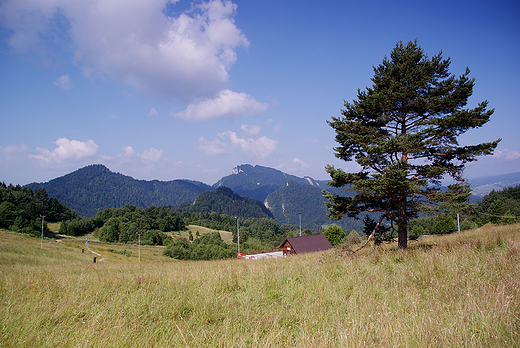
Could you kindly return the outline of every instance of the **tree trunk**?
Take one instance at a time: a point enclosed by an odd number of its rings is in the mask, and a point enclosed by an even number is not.
[[[406,249],[407,247],[407,223],[406,221],[402,221],[402,222],[398,224],[398,248],[401,249]]]
[[[398,236],[398,249],[407,249],[407,220],[406,199],[406,195],[402,193],[399,201],[399,205]]]

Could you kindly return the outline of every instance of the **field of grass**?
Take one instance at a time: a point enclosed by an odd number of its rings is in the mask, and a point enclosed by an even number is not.
[[[93,263],[93,254],[81,253],[85,239],[45,240],[42,250],[39,239],[0,230],[0,347],[343,347],[518,347],[520,343],[520,224],[499,227],[487,226],[481,229],[442,237],[431,237],[410,242],[408,252],[396,251],[393,246],[375,250],[369,246],[353,256],[338,252],[329,252],[263,260],[176,261],[162,256],[162,247],[141,247],[141,263],[137,257],[137,245],[114,245],[92,242],[89,249],[98,253],[98,262]]]
[[[215,230],[208,228],[200,226],[192,225],[187,225],[188,231],[183,231],[182,230],[181,235],[188,237],[189,235],[189,231],[191,231],[195,239],[196,237],[196,233],[199,232],[200,236],[210,233],[219,233],[221,237],[225,243],[230,244],[232,243],[232,233],[227,231]]]
[[[198,238],[196,233],[198,232],[200,236],[211,233],[219,233],[223,241],[227,244],[231,244],[233,241],[233,237],[231,232],[220,230],[215,230],[210,228],[194,225],[188,225],[186,230],[184,231],[168,232],[165,233],[175,239],[180,237],[184,238],[189,239],[189,235],[190,231],[194,239]]]

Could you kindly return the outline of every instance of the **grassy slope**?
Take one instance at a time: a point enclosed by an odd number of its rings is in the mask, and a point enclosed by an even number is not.
[[[57,243],[46,240],[41,250],[39,239],[0,231],[0,347],[122,346],[263,347],[303,346],[308,347],[346,346],[421,347],[518,347],[520,336],[520,224],[503,227],[486,227],[480,230],[411,242],[408,252],[399,252],[391,249],[376,251],[368,247],[354,257],[332,252],[256,261],[240,260],[185,262],[171,260],[161,256],[162,248],[141,246],[141,263],[137,263],[137,246],[114,246],[92,242],[91,249],[101,254],[102,262],[92,263],[92,254],[81,253],[85,240],[67,239]],[[108,248],[132,251],[131,257],[108,252]]]

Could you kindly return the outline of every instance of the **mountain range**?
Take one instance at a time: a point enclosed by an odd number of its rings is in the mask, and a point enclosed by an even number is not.
[[[278,222],[298,225],[301,219],[302,226],[313,229],[335,222],[345,229],[353,229],[358,230],[362,228],[360,220],[346,219],[339,221],[332,221],[327,217],[328,210],[324,204],[325,200],[322,195],[322,189],[338,194],[346,194],[343,189],[339,189],[328,186],[325,180],[315,180],[309,177],[297,177],[272,168],[246,164],[235,167],[230,175],[224,177],[211,186],[201,182],[192,180],[152,181],[140,180],[118,173],[114,173],[104,166],[98,164],[85,167],[45,183],[32,183],[25,186],[34,190],[43,186],[50,197],[55,197],[82,216],[92,216],[100,209],[133,205],[144,208],[151,206],[180,206],[191,202],[195,207],[196,198],[204,192],[204,201],[219,199],[206,192],[222,187],[228,187],[236,195],[250,197],[261,202]],[[481,178],[470,181],[477,197],[482,197],[490,191],[520,184],[520,172],[493,177]],[[247,202],[234,198],[234,203]],[[198,207],[203,210],[208,208]]]

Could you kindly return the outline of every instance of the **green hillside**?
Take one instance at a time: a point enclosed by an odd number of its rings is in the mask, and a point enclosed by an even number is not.
[[[306,182],[306,180],[292,175],[287,174],[275,169],[257,165],[255,166],[247,164],[235,167],[231,175],[224,177],[212,186],[215,188],[222,186],[228,187],[241,196],[247,196],[262,201],[271,193],[282,187],[286,186],[289,180],[300,183]]]
[[[350,230],[354,229],[359,231],[363,228],[361,220],[349,219],[343,219],[340,221],[332,221],[327,215],[329,212],[325,205],[326,199],[323,197],[321,188],[307,184],[300,184],[290,180],[287,185],[280,188],[271,194],[266,198],[266,202],[274,217],[279,223],[295,224],[299,224],[300,214],[301,212],[302,226],[316,230],[324,225],[337,224],[346,230]],[[326,190],[331,190],[327,186]]]
[[[197,196],[193,203],[187,203],[174,208],[181,212],[206,213],[215,213],[219,215],[223,214],[232,217],[237,216],[243,219],[246,218],[273,218],[273,214],[266,208],[262,202],[250,197],[243,197],[235,193],[230,189],[226,187],[220,187],[213,191],[206,191]]]
[[[45,183],[33,183],[25,186],[35,190],[43,186],[50,197],[54,197],[82,216],[90,217],[95,215],[98,209],[103,210],[107,208],[123,207],[125,205],[132,205],[143,208],[154,206],[177,205],[194,200],[201,192],[212,188],[200,182],[185,180],[161,181],[155,180],[151,181],[137,180],[119,173],[112,172],[103,165],[91,165]]]

